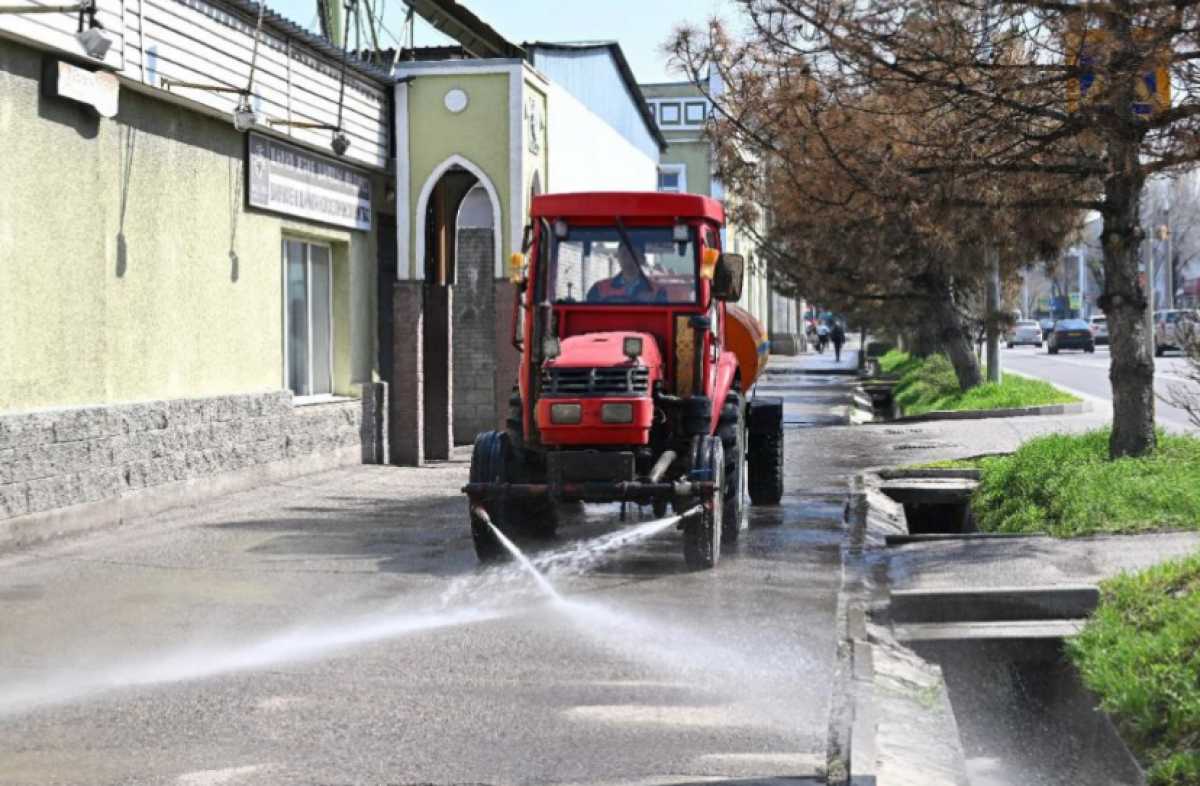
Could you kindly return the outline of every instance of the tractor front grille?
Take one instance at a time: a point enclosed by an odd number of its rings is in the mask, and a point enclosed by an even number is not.
[[[567,368],[544,368],[542,375],[542,396],[584,397],[645,395],[649,393],[649,369],[645,367],[589,368]]]

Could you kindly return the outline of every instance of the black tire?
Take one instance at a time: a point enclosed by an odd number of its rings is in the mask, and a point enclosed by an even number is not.
[[[557,511],[550,500],[490,500],[484,503],[484,508],[493,524],[510,539],[525,537],[543,539],[554,536],[557,526]],[[521,458],[513,448],[508,432],[489,431],[478,435],[474,445],[469,476],[471,482],[518,482],[525,480]],[[473,540],[477,556],[481,562],[492,562],[509,558],[509,553],[485,521],[471,513],[470,520]]]
[[[1162,357],[1165,353],[1165,348],[1161,346],[1156,344],[1155,347],[1155,353],[1154,353],[1156,357]]]
[[[1011,342],[1007,343],[1007,348],[1009,349],[1013,349],[1015,346],[1015,344]]]
[[[521,503],[513,503],[513,513],[516,518],[515,529],[521,534],[537,539],[552,539],[556,533],[558,525],[558,511],[554,504],[548,500],[528,500]],[[509,410],[506,420],[506,431],[516,464],[520,469],[525,469],[529,466],[525,456],[523,437],[524,427],[522,402],[518,387],[514,386],[509,402]],[[522,472],[520,477],[515,477],[514,480],[531,482],[539,479],[528,477],[529,472]]]
[[[688,567],[693,570],[712,569],[718,562],[720,558],[725,465],[721,440],[714,436],[699,437],[698,461],[693,466],[692,477],[698,479],[712,479],[717,485],[710,506],[706,506],[701,515],[691,517],[686,521],[683,533],[684,558]]]
[[[1047,349],[1048,354],[1054,355],[1058,353],[1058,351],[1057,347],[1052,346]]]
[[[747,453],[747,486],[751,503],[756,506],[779,504],[783,494],[784,437],[783,428],[783,401],[777,398],[758,397],[750,402]]]
[[[469,478],[471,482],[506,482],[509,477],[509,458],[511,453],[508,436],[505,432],[488,431],[477,435],[473,449]],[[485,521],[469,507],[470,524],[475,551],[480,562],[486,563],[499,561],[509,556],[506,549]],[[493,525],[507,535],[511,533],[511,503],[489,500],[482,504]]]
[[[729,393],[721,413],[718,425],[718,436],[721,440],[724,454],[726,490],[723,501],[722,543],[728,545],[735,544],[746,523],[746,480],[745,465],[746,431],[744,402],[740,393],[735,391]]]

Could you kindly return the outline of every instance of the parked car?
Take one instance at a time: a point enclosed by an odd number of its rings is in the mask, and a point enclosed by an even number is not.
[[[1107,322],[1106,316],[1102,315],[1092,316],[1089,320],[1089,325],[1095,341],[1096,345],[1107,345],[1109,341]]]
[[[1009,330],[1007,336],[1007,345],[1010,349],[1019,344],[1031,344],[1040,348],[1043,342],[1043,334],[1038,322],[1031,320],[1018,320]]]
[[[1184,346],[1185,331],[1195,331],[1200,329],[1200,315],[1197,311],[1183,310],[1166,310],[1155,312],[1154,316],[1155,336],[1155,356],[1162,356],[1167,349],[1182,350]]]
[[[1057,354],[1060,349],[1079,349],[1089,353],[1095,353],[1095,341],[1088,323],[1080,319],[1068,319],[1056,322],[1047,342],[1048,354]]]

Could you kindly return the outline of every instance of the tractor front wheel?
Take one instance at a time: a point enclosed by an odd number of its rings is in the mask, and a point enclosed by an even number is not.
[[[547,538],[554,536],[557,524],[556,510],[551,500],[521,500],[488,499],[482,505],[493,525],[510,538],[524,537]],[[522,482],[525,478],[525,468],[518,452],[513,449],[510,436],[507,432],[490,431],[479,434],[475,440],[470,469],[470,481],[474,483],[497,483]],[[471,505],[470,520],[473,541],[477,556],[481,562],[493,562],[509,557],[507,551],[486,521],[475,513]]]
[[[746,454],[746,428],[743,398],[738,392],[731,392],[727,397],[720,416],[718,431],[724,454],[725,478],[725,491],[723,501],[722,544],[727,545],[735,544],[747,520],[746,491],[747,474],[745,466]]]
[[[716,486],[711,501],[703,506],[703,512],[686,520],[683,534],[685,562],[691,570],[700,570],[713,568],[719,560],[722,539],[721,534],[723,518],[723,500],[725,489],[725,463],[721,440],[713,436],[700,437],[691,477],[697,480],[712,480]]]
[[[470,467],[469,480],[474,483],[508,482],[509,476],[511,451],[507,433],[490,431],[477,435],[474,445]],[[505,548],[485,519],[477,514],[473,503],[469,503],[469,514],[473,542],[478,559],[485,563],[499,561],[507,556]],[[511,535],[512,513],[512,503],[503,500],[489,499],[481,503],[492,525],[507,535]]]

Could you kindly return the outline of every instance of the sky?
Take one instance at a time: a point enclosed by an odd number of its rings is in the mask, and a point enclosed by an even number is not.
[[[666,59],[659,49],[681,22],[703,27],[713,15],[729,20],[737,19],[737,11],[732,0],[458,0],[463,5],[509,40],[518,44],[528,41],[618,40],[638,82],[645,83],[680,80],[682,75],[668,71]],[[304,27],[317,31],[316,0],[266,0],[271,8]],[[384,6],[385,27],[398,37],[402,34],[405,7],[402,0],[372,0],[376,7]],[[443,45],[452,42],[419,18],[414,38],[417,46]],[[383,46],[393,46],[390,38]]]

